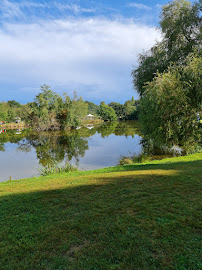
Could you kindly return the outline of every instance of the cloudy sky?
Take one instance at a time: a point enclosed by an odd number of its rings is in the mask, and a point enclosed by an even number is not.
[[[0,102],[14,99],[22,103],[32,101],[34,97],[39,91],[40,85],[45,84],[50,85],[52,89],[60,94],[67,92],[70,96],[75,89],[84,99],[98,103],[102,101],[108,102],[113,101],[122,103],[133,96],[138,99],[137,94],[132,85],[131,71],[133,66],[137,66],[137,56],[144,50],[148,50],[155,42],[161,38],[160,32],[156,28],[158,24],[158,18],[162,5],[166,4],[168,0],[96,0],[35,0],[31,1],[23,0],[0,0]]]

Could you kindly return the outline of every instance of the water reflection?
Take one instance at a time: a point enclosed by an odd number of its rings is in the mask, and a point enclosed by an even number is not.
[[[36,151],[37,159],[39,160],[39,164],[46,166],[52,163],[61,163],[65,159],[70,162],[74,156],[78,164],[79,160],[79,157],[85,156],[85,152],[88,148],[88,143],[87,139],[83,138],[77,134],[66,134],[50,132],[46,133],[48,132],[40,134],[33,134],[27,135],[25,139],[18,143],[18,150],[23,151],[27,151],[33,147]]]
[[[43,132],[39,133],[29,130],[7,130],[0,134],[0,170],[1,172],[0,181],[7,180],[12,174],[14,179],[29,177],[31,177],[38,174],[36,167],[42,166],[46,166],[52,163],[57,163],[61,164],[68,161],[78,165],[80,169],[92,169],[116,165],[121,154],[129,154],[135,151],[138,153],[141,151],[140,140],[141,140],[138,122],[127,121],[129,122],[119,122],[105,123],[100,126],[94,126],[90,125],[73,130],[69,132]]]

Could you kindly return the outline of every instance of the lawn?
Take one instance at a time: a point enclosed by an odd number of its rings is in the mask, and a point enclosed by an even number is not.
[[[172,158],[145,164],[120,166],[87,172],[76,172],[23,180],[5,182],[0,184],[0,269],[19,270],[23,269],[70,270],[115,270],[162,269],[195,270],[202,269],[200,261],[200,251],[201,231],[200,214],[201,204],[200,191],[202,176],[202,154],[195,154],[186,157]]]

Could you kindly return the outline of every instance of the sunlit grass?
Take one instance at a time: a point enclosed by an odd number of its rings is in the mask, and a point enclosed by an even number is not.
[[[136,269],[200,269],[200,207],[201,203],[200,196],[200,190],[202,170],[202,154],[197,154],[184,157],[167,159],[146,164],[120,166],[85,172],[74,172],[16,181],[10,181],[0,184],[0,207],[1,211],[0,220],[0,269],[92,269]]]

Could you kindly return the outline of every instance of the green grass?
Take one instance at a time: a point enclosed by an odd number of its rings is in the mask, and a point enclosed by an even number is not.
[[[80,270],[118,269],[122,270],[155,269],[197,270],[202,268],[200,261],[200,231],[201,227],[200,218],[201,201],[200,194],[200,187],[202,175],[202,153],[188,156],[168,159],[135,165],[120,166],[86,172],[72,172],[68,174],[61,174],[24,180],[11,181],[0,184],[0,269],[13,269]]]

